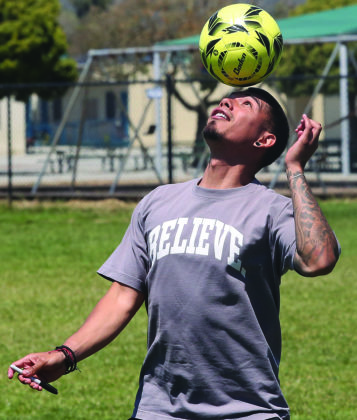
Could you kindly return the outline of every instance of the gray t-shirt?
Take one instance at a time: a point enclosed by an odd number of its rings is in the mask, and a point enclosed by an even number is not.
[[[180,184],[160,186],[144,198],[134,210],[131,223],[121,243],[97,273],[107,278],[129,286],[145,293],[148,313],[148,350],[142,368],[133,416],[145,420],[174,419],[240,419],[263,420],[274,418],[289,419],[289,409],[280,389],[278,374],[281,351],[281,335],[279,319],[279,287],[282,274],[293,267],[293,258],[295,251],[295,230],[291,200],[278,194],[255,181],[243,187],[231,189],[219,190],[201,188],[197,179]]]

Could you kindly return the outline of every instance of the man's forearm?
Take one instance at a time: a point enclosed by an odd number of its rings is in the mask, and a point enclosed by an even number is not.
[[[105,296],[100,300],[87,319],[77,332],[67,339],[64,344],[71,348],[75,353],[78,361],[82,360],[87,357],[96,352],[111,342],[125,327],[144,301],[144,296],[135,290],[117,283],[113,283]]]
[[[329,273],[337,262],[338,256],[338,244],[335,236],[314,196],[307,182],[302,169],[298,168],[295,169],[287,168],[287,175],[293,203],[295,224],[297,253],[294,261],[296,270],[300,273],[306,276],[314,276]]]

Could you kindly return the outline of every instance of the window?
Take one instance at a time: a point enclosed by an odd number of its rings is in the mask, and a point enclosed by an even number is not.
[[[116,98],[115,93],[111,91],[107,91],[106,94],[105,100],[106,114],[106,119],[114,119],[116,115]]]
[[[52,105],[53,119],[54,122],[58,122],[61,120],[62,116],[62,98],[55,98]]]
[[[89,98],[85,100],[85,105],[84,103],[85,109],[85,116],[87,120],[94,120],[98,119],[98,100],[95,98]]]

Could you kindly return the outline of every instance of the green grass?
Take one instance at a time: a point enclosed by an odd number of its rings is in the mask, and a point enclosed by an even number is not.
[[[342,251],[340,259],[334,271],[329,275],[316,278],[304,278],[290,272],[283,278],[281,290],[282,301],[281,314],[283,337],[283,354],[281,366],[281,379],[283,390],[290,405],[293,420],[353,420],[357,419],[357,340],[356,336],[357,322],[356,302],[357,298],[357,276],[356,272],[357,250],[357,201],[323,201],[321,205],[341,244]]]
[[[60,344],[79,327],[97,301],[107,290],[109,283],[98,276],[95,272],[120,240],[129,222],[132,208],[115,201],[88,205],[58,203],[50,205],[16,203],[12,210],[0,203],[0,219],[1,241],[0,245],[2,294],[0,308],[0,419],[126,419],[130,416],[136,392],[140,368],[145,352],[146,328],[146,314],[142,309],[118,339],[102,351],[80,363],[81,371],[64,377],[55,383],[60,395],[54,396],[46,392],[37,393],[13,380],[9,381],[6,375],[8,364],[27,353],[51,349]],[[281,367],[281,383],[295,420],[357,420],[356,352],[357,346],[356,286],[357,234],[356,225],[357,201],[328,201],[320,204],[341,241],[342,255],[334,272],[328,276],[312,279],[302,278],[291,272],[283,278],[281,292],[282,296],[281,315],[283,335],[283,353]]]
[[[57,397],[46,392],[36,393],[14,381],[8,381],[6,377],[7,367],[10,362],[28,353],[51,349],[60,344],[80,326],[97,301],[106,291],[110,283],[97,275],[96,271],[113,250],[123,235],[129,222],[132,209],[111,203],[109,206],[95,206],[91,208],[79,208],[62,205],[28,208],[16,208],[10,211],[4,206],[0,207],[2,288],[0,316],[0,362],[1,366],[0,383],[0,419],[125,419],[130,417],[136,392],[140,368],[145,352],[146,328],[146,315],[143,309],[118,339],[101,352],[82,362],[80,371],[62,378],[56,383],[60,393]]]

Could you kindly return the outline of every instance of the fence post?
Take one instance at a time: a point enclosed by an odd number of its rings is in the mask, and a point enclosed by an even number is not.
[[[161,111],[161,107],[162,101],[161,97],[154,97],[155,107],[156,141],[156,160],[155,164],[160,177],[162,176],[162,143],[161,132],[162,134],[161,128],[162,124],[161,117],[162,119]],[[161,63],[160,52],[154,52],[153,57],[154,79],[158,81],[161,80],[162,75],[161,68]],[[161,91],[161,84],[156,85]]]
[[[343,175],[350,175],[350,128],[349,126],[350,122],[350,118],[343,118],[349,115],[348,83],[348,52],[347,45],[343,43],[339,43],[339,48],[340,82],[340,115],[343,119],[341,122],[341,150],[342,172]]]
[[[173,92],[172,83],[173,83],[172,78],[170,74],[166,74],[166,79],[167,101],[167,135],[168,133],[167,141],[167,149],[168,147],[167,153],[168,177],[168,181],[170,184],[173,183],[173,174],[172,151],[172,90]]]
[[[12,204],[13,196],[12,177],[13,175],[12,166],[12,141],[11,120],[11,99],[10,94],[7,98],[7,132],[8,154],[8,203],[11,208]]]

